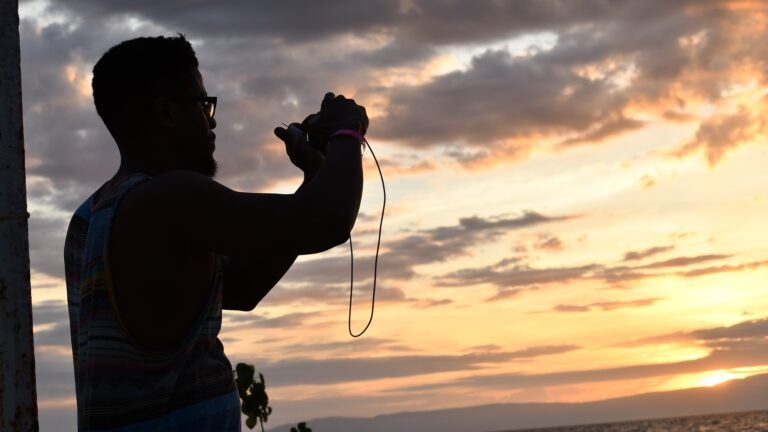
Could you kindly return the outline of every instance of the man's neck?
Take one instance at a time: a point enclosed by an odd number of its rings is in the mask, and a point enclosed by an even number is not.
[[[163,171],[154,164],[139,160],[125,158],[121,158],[120,166],[117,172],[112,179],[123,178],[135,173],[143,173],[149,175],[155,175]]]

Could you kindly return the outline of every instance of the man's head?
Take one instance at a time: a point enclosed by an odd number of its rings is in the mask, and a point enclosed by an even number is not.
[[[92,83],[94,100],[97,111],[115,140],[124,159],[142,163],[155,173],[172,170],[192,170],[211,177],[216,174],[216,163],[213,157],[215,135],[212,131],[217,123],[205,112],[207,95],[198,67],[198,61],[192,47],[182,34],[176,37],[143,37],[122,42],[108,50],[94,66]]]

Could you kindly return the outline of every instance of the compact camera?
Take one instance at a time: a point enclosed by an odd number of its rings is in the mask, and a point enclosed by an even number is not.
[[[297,126],[297,122],[290,125],[286,125],[288,133],[293,140],[309,144],[311,146],[324,155],[327,145],[328,137],[324,137],[323,134],[317,131],[313,134],[309,133],[309,131],[305,131]],[[313,121],[309,120],[306,127],[311,129],[313,125]]]

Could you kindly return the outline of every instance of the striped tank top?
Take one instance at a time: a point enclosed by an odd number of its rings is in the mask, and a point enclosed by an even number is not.
[[[214,431],[219,432],[240,431],[240,401],[235,387],[231,365],[225,355],[218,335],[221,324],[221,258],[217,257],[216,274],[206,302],[194,323],[180,342],[170,349],[161,352],[147,351],[134,343],[122,326],[112,300],[112,283],[106,257],[112,222],[121,200],[132,187],[151,178],[143,174],[133,174],[95,204],[92,196],[78,208],[69,225],[64,248],[67,294],[73,357],[74,361],[79,431],[161,432],[182,431]]]

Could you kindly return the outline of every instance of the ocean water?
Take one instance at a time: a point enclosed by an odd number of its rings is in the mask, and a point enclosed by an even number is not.
[[[518,430],[514,432],[768,432],[768,411],[755,411],[753,412],[719,414],[637,421],[575,426]]]

